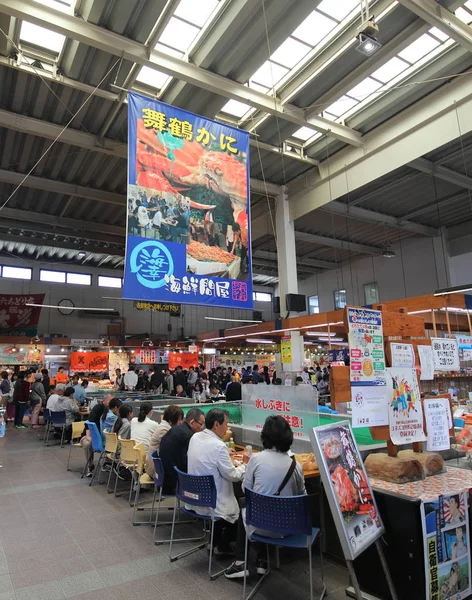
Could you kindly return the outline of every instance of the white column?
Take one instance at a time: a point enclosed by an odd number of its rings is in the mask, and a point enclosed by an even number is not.
[[[298,290],[297,261],[296,252],[295,231],[294,222],[290,220],[289,207],[289,201],[286,193],[282,187],[276,199],[276,215],[277,257],[279,282],[280,312],[282,319],[287,314],[286,305],[286,295],[290,293],[297,294]],[[292,363],[282,364],[282,371],[286,372],[301,371],[303,364],[303,338],[298,331],[296,332],[286,332],[286,337],[291,337],[292,345]]]

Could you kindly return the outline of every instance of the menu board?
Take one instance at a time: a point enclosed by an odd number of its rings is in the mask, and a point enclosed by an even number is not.
[[[391,398],[389,406],[389,418],[390,438],[393,443],[398,445],[424,441],[426,438],[424,433],[423,420],[423,413],[416,371],[414,368],[389,368],[387,370],[391,380]]]
[[[434,380],[434,363],[433,352],[431,346],[419,345],[418,348],[418,352],[420,360],[421,374],[420,380]]]
[[[431,343],[433,354],[434,366],[436,371],[460,371],[460,365],[458,347],[458,343],[456,338],[432,338]]]
[[[449,398],[438,397],[424,400],[423,404],[425,415],[427,435],[427,450],[434,452],[450,449],[450,442],[449,431],[452,426],[452,421]]]
[[[384,345],[382,323],[382,315],[380,311],[360,308],[347,307],[350,359],[350,376],[351,386],[376,385],[386,385]]]
[[[422,502],[421,508],[424,544],[424,552],[426,583],[426,600],[464,600],[471,594],[470,569],[469,523],[468,508],[468,492],[465,490],[458,493],[436,497]]]
[[[415,358],[414,349],[412,344],[395,343],[391,342],[391,367],[415,367]]]
[[[383,535],[384,529],[370,485],[349,421],[343,421],[310,429],[311,442],[341,544],[346,560],[353,560]]]
[[[281,340],[281,360],[282,364],[292,364],[292,341],[291,337],[283,337]]]

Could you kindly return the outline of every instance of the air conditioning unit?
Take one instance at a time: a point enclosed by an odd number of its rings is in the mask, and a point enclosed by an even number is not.
[[[93,311],[95,310],[81,311],[79,309],[78,314],[79,318],[89,318],[106,319],[110,319],[120,317],[119,311]]]

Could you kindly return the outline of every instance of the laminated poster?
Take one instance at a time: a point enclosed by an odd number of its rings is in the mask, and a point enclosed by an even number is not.
[[[465,600],[471,594],[470,569],[469,523],[468,512],[468,491],[464,491],[424,501],[421,506],[424,546],[424,553],[426,584],[426,600]]]
[[[420,360],[421,374],[420,380],[434,380],[434,365],[433,352],[431,346],[419,345],[418,348],[418,352]]]
[[[426,437],[424,433],[423,422],[423,413],[416,371],[414,368],[388,368],[387,371],[390,376],[390,382],[391,398],[389,405],[389,420],[390,436],[393,443],[397,445],[425,441]]]
[[[348,420],[310,429],[310,438],[317,463],[344,554],[346,560],[353,560],[384,534],[384,528],[352,430]]]
[[[386,425],[389,425],[389,402],[391,399],[391,387],[386,385],[384,386],[360,386],[351,388],[352,428]]]
[[[373,386],[386,384],[385,361],[384,345],[381,312],[368,309],[349,307],[347,309],[349,337],[350,365],[350,376],[351,386]]]
[[[410,367],[410,368],[415,366],[415,358],[414,349],[412,344],[395,343],[391,342],[391,357],[392,367]]]
[[[460,364],[457,338],[431,338],[431,345],[433,353],[434,366],[436,371],[460,371]]]
[[[451,428],[452,422],[449,399],[440,397],[436,398],[424,399],[423,406],[425,413],[427,435],[427,451],[437,452],[443,450],[450,450],[450,442],[449,429]]]

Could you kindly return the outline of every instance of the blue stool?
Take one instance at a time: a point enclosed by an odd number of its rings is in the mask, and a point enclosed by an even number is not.
[[[50,420],[49,425],[47,429],[45,444],[48,445],[49,439],[49,435],[51,428],[55,428],[62,429],[61,439],[60,444],[62,448],[63,446],[64,434],[66,426],[66,415],[65,411],[50,411]]]
[[[465,426],[465,419],[457,417],[454,417],[454,428],[458,428],[463,429]]]
[[[94,455],[97,451],[100,455],[102,455],[104,451],[104,447],[103,440],[101,435],[96,424],[87,420],[85,423],[88,427],[91,437],[91,445]],[[90,481],[89,486],[91,486],[95,478],[96,473],[99,471],[99,466],[98,464],[96,469],[95,467],[92,477]],[[85,473],[89,462],[86,462],[81,478],[85,477]],[[93,454],[92,456],[92,465],[93,463]]]
[[[322,600],[327,593],[323,575],[323,564],[321,544],[321,533],[319,528],[313,528],[310,503],[310,497],[306,495],[288,497],[260,494],[246,488],[246,508],[245,523],[259,530],[275,533],[286,536],[277,538],[260,535],[254,532],[251,536],[246,536],[245,551],[245,563],[246,567],[244,579],[243,596],[246,600],[251,599],[270,572],[269,551],[268,545],[291,548],[304,548],[308,550],[309,558],[310,600],[313,600],[312,559],[312,547],[316,539],[320,540],[321,577],[323,588],[318,600]],[[246,598],[246,577],[248,561],[248,541],[267,544],[267,556],[268,568],[266,573],[261,578]]]
[[[174,542],[174,532],[177,512],[180,510],[188,514],[197,519],[211,522],[210,537],[209,568],[208,571],[210,579],[214,580],[225,572],[225,568],[216,573],[212,573],[212,563],[214,532],[215,522],[222,520],[215,516],[215,512],[217,497],[217,492],[213,475],[193,475],[187,474],[174,467],[177,474],[177,483],[174,512],[173,516],[169,554],[170,562],[172,562],[189,555],[199,550],[207,547],[206,534],[201,539],[206,541],[176,556],[172,556],[172,546]],[[199,508],[205,508],[209,509],[209,514],[202,514],[197,512]],[[185,508],[184,506],[180,506],[181,502],[195,507],[195,510]]]

